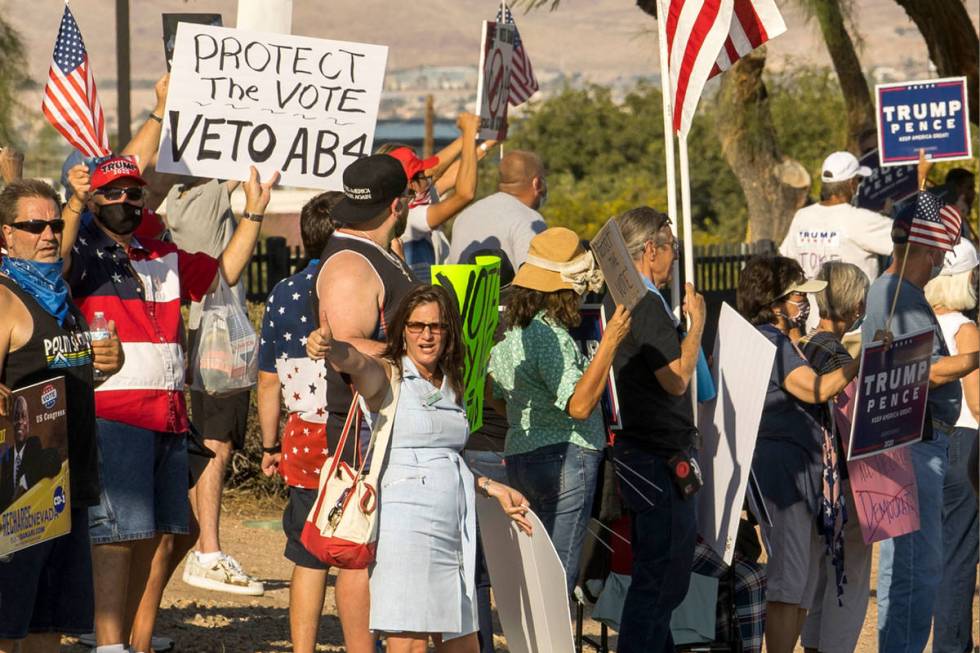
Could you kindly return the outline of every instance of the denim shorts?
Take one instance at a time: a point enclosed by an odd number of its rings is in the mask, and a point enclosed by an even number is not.
[[[317,570],[327,570],[331,567],[324,563],[306,549],[301,540],[302,532],[310,512],[317,499],[318,490],[301,488],[289,486],[288,502],[284,511],[282,522],[283,528],[286,538],[284,553],[285,558],[300,567]]]
[[[12,554],[0,562],[0,639],[22,639],[30,633],[57,633],[76,635],[91,632],[93,625],[94,604],[91,553],[85,508],[74,508],[71,514],[72,529],[69,534],[37,544]]]
[[[188,497],[189,478],[186,435],[152,431],[114,421],[98,419],[99,460],[102,488],[99,505],[89,508],[90,539],[93,545],[147,539],[158,533],[188,534],[190,509]]]

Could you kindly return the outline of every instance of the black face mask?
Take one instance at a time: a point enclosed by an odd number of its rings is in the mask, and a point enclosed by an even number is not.
[[[133,233],[141,223],[143,208],[124,201],[116,204],[104,205],[100,207],[96,216],[105,227],[117,235],[127,235]]]

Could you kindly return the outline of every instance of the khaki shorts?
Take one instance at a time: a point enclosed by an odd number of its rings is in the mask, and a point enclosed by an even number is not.
[[[767,583],[766,601],[797,605],[801,608],[809,610],[813,604],[818,586],[820,569],[824,561],[825,549],[822,537],[818,531],[816,519],[804,501],[797,502],[786,508],[780,508],[770,501],[764,498],[773,526],[762,524],[763,534],[768,544]]]

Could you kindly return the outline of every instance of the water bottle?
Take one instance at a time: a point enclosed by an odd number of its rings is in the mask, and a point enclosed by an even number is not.
[[[103,312],[98,311],[94,313],[94,317],[90,324],[90,340],[93,342],[101,340],[106,340],[110,338],[110,334],[108,328],[108,322],[105,317]],[[93,368],[93,372],[95,380],[100,381],[107,378],[105,374],[99,370]]]

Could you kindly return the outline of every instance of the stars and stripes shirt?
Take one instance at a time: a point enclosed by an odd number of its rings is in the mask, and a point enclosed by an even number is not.
[[[113,320],[125,355],[124,366],[96,389],[96,417],[160,432],[184,433],[189,429],[184,393],[185,379],[185,360],[182,342],[183,323],[180,308],[182,301],[200,301],[211,287],[218,272],[218,260],[205,254],[184,252],[171,243],[152,239],[132,240],[128,251],[108,237],[93,221],[90,214],[86,214],[73,250],[68,280],[74,300],[89,323],[97,312],[103,312],[107,320]]]

